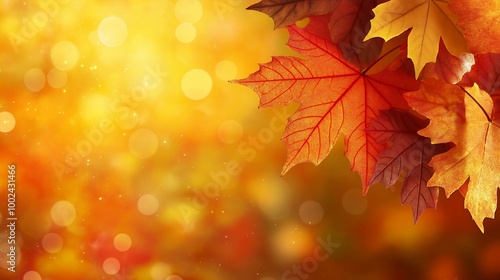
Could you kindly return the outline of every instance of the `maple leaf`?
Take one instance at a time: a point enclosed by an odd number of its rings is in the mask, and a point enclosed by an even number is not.
[[[443,187],[448,197],[459,188],[466,186],[464,207],[468,209],[479,228],[484,233],[483,218],[494,218],[497,202],[497,189],[500,185],[500,164],[499,160],[500,140],[500,92],[496,91],[490,95],[475,84],[471,87],[463,87],[456,85],[451,85],[437,79],[428,79],[423,81],[420,90],[404,94],[405,98],[413,109],[430,119],[429,125],[418,133],[431,139],[433,143],[454,143],[455,147],[444,153],[434,156],[429,165],[434,168],[434,174],[428,182],[428,186],[438,186]]]
[[[450,53],[457,57],[461,54],[467,52],[467,45],[460,30],[455,24],[457,16],[452,13],[449,9],[447,0],[416,0],[412,1],[404,0],[391,0],[391,1],[381,4],[374,8],[375,17],[371,21],[371,28],[365,39],[366,40],[376,37],[380,37],[388,40],[398,35],[411,28],[411,31],[408,37],[408,57],[413,60],[417,77],[426,63],[435,61],[437,56],[439,43],[441,38]]]
[[[450,84],[455,84],[461,81],[464,75],[469,72],[474,64],[474,58],[473,54],[465,53],[459,56],[461,57],[456,57],[450,54],[441,40],[437,57],[435,62],[431,63],[427,63],[421,72],[420,79],[424,80],[429,78],[440,79]]]
[[[460,84],[467,86],[471,86],[476,82],[480,88],[487,92],[492,93],[495,91],[500,89],[500,54],[494,53],[489,53],[487,54],[481,54],[475,55],[475,63],[472,67],[470,71],[464,75]]]
[[[500,28],[498,24],[500,21],[500,1],[498,0],[481,1],[475,0],[450,0],[449,7],[451,11],[458,15],[457,25],[463,29],[464,36],[469,46],[471,52],[476,54],[487,53],[500,53],[500,41],[497,39],[500,38]]]
[[[429,138],[418,135],[417,131],[427,126],[428,120],[420,119],[408,112],[394,110],[388,111],[381,111],[380,116],[374,119],[369,126],[368,131],[376,140],[380,144],[390,143],[391,145],[380,153],[374,173],[369,184],[382,183],[388,187],[394,185],[403,172],[408,171],[402,186],[401,197],[402,202],[410,205],[412,209],[415,223],[423,211],[428,208],[436,208],[438,199],[439,191],[439,187],[428,187],[427,182],[431,177],[433,173],[432,169],[428,164],[432,157],[437,154],[444,152],[446,149],[446,145],[432,145]]]
[[[326,14],[332,11],[340,0],[263,0],[255,4],[254,4],[247,8],[251,10],[259,11],[268,15],[273,19],[275,28],[285,27],[309,16]]]
[[[365,75],[369,69],[362,70],[344,59],[338,47],[329,40],[314,34],[315,30],[310,29],[313,24],[303,29],[296,26],[287,27],[290,35],[287,45],[304,57],[273,57],[271,62],[261,65],[259,71],[244,79],[235,82],[248,86],[260,95],[260,107],[265,107],[300,103],[298,110],[288,119],[288,123],[282,138],[287,146],[287,157],[283,170],[283,174],[296,164],[303,162],[311,162],[318,165],[329,153],[341,132],[345,137],[345,154],[350,160],[352,169],[360,174],[365,195],[368,189],[368,183],[374,171],[377,157],[383,147],[364,131],[372,119],[378,114],[379,110],[393,108],[408,108],[401,94],[418,88],[418,81],[401,69],[387,70],[371,75]],[[393,50],[388,50],[380,59],[398,49],[398,46]]]
[[[345,58],[363,68],[367,66],[380,55],[382,44],[382,38],[376,38],[366,41],[364,39],[370,29],[370,20],[374,17],[373,8],[388,0],[341,0],[329,16],[328,27],[330,31],[330,36],[333,42],[339,44]]]

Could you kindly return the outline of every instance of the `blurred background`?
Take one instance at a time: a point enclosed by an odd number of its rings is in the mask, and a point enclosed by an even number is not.
[[[396,187],[372,186],[366,197],[362,197],[359,176],[351,171],[340,140],[328,158],[318,168],[306,163],[296,166],[281,178],[280,173],[286,155],[285,146],[280,140],[287,118],[297,108],[258,109],[258,96],[250,90],[227,81],[246,77],[273,56],[294,54],[285,46],[288,34],[285,30],[273,30],[272,20],[266,15],[244,9],[257,1],[237,0],[177,0],[79,1],[55,0],[25,1],[1,0],[0,5],[0,166],[2,177],[0,185],[0,279],[47,280],[69,279],[164,280],[189,280],[406,279],[500,279],[500,221],[485,220],[485,234],[481,233],[463,206],[463,198],[458,193],[447,199],[441,194],[437,210],[427,210],[415,226],[410,207],[400,203],[400,182]],[[12,238],[16,242],[15,272],[10,271],[9,256]],[[8,187],[8,170],[12,163],[15,167],[15,189]],[[8,208],[8,193],[15,193],[15,209]],[[15,216],[15,235],[7,227]]]

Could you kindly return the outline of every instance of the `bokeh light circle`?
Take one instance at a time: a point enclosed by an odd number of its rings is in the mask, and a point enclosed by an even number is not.
[[[52,254],[59,253],[63,246],[63,241],[60,235],[52,232],[45,235],[44,234],[42,241],[42,246],[44,250]]]
[[[51,60],[54,67],[62,71],[66,71],[70,70],[75,67],[79,59],[80,55],[79,51],[75,44],[69,41],[61,41],[52,47],[51,52]]]
[[[206,98],[210,93],[212,89],[212,79],[208,73],[204,70],[200,69],[193,69],[187,72],[186,72],[184,76],[182,77],[181,86],[182,91],[187,98],[194,100],[200,100]]]
[[[228,81],[236,78],[238,73],[237,67],[234,62],[233,62],[229,60],[221,60],[216,66],[215,71],[217,78],[223,81]]]
[[[185,22],[194,23],[198,22],[201,18],[203,14],[203,7],[200,1],[196,0],[177,0],[174,9],[175,15],[180,22]]]
[[[219,127],[217,133],[219,138],[223,143],[230,144],[237,143],[241,138],[243,134],[243,129],[240,123],[234,120],[225,120]]]
[[[23,279],[24,280],[42,280],[42,278],[40,274],[38,272],[34,271],[28,271],[24,274]]]
[[[119,233],[121,234],[116,235],[113,242],[114,243],[114,247],[119,251],[124,252],[130,249],[131,245],[132,245],[132,241],[129,235],[124,233]]]
[[[160,262],[159,262],[152,264],[150,271],[151,278],[154,280],[164,280],[168,277],[167,276],[171,274],[172,270],[172,268],[168,265],[164,263]]]
[[[16,120],[13,114],[9,112],[5,111],[1,112],[0,113],[0,132],[5,133],[7,133],[13,130],[16,124]]]
[[[46,80],[45,73],[41,70],[37,68],[33,68],[29,70],[25,73],[24,79],[24,83],[27,89],[31,91],[32,92],[39,92],[45,86]]]
[[[121,266],[119,261],[115,258],[111,257],[104,260],[102,267],[105,273],[109,274],[110,275],[114,275],[118,273],[120,269]]]
[[[299,208],[299,216],[302,222],[309,225],[315,225],[319,223],[323,218],[324,214],[324,210],[320,203],[311,200],[309,201],[303,202]]]
[[[76,216],[76,210],[73,204],[68,201],[62,200],[57,202],[52,206],[51,211],[51,217],[54,223],[60,226],[67,226],[69,225],[75,220]]]
[[[342,204],[345,211],[352,215],[360,215],[364,213],[366,211],[367,207],[367,199],[362,196],[362,193],[360,189],[356,188],[351,188],[346,191],[343,196],[342,200]]]
[[[144,215],[150,215],[155,214],[159,207],[159,202],[157,198],[153,195],[149,194],[145,194],[140,197],[138,201],[138,210]]]
[[[274,256],[282,261],[296,261],[308,251],[311,244],[310,237],[306,228],[295,222],[290,221],[276,229],[271,238],[272,242],[272,248]]]
[[[176,37],[180,42],[184,43],[188,43],[193,42],[197,35],[197,31],[193,24],[189,23],[182,23],[177,26],[175,33]]]
[[[132,154],[137,157],[141,159],[146,159],[152,156],[156,153],[158,149],[159,141],[157,135],[152,131],[148,129],[139,129],[132,133],[129,139],[129,149]]]
[[[170,276],[165,279],[167,280],[183,280],[183,278],[177,275],[170,275]]]
[[[47,75],[47,81],[50,86],[57,89],[65,86],[67,82],[67,74],[65,71],[61,71],[55,68],[52,68]]]
[[[57,253],[62,250],[63,244],[63,239],[56,233],[48,233],[43,237],[42,241],[42,245],[44,249],[48,252],[53,254]]]
[[[123,44],[127,38],[128,34],[128,29],[126,23],[120,18],[115,16],[111,16],[104,19],[100,22],[98,29],[98,35],[99,39],[105,46],[110,47],[117,47]]]

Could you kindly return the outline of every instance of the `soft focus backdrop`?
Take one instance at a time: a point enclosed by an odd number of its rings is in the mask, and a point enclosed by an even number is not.
[[[457,193],[447,200],[441,193],[438,209],[426,211],[415,226],[409,205],[401,206],[398,188],[373,187],[363,199],[359,177],[351,172],[340,140],[332,153],[318,168],[305,163],[280,176],[286,153],[280,138],[287,118],[295,108],[258,109],[258,96],[247,88],[227,81],[246,77],[274,55],[294,55],[285,45],[288,36],[286,30],[274,30],[271,19],[260,13],[244,10],[256,1],[238,0],[171,0],[85,1],[51,0],[29,1],[1,0],[0,5],[0,168],[2,176],[0,180],[0,279],[45,280],[72,279],[167,280],[396,279],[494,279],[500,276],[500,221],[486,220],[483,235],[463,208],[463,198]],[[8,178],[8,164],[16,164],[16,273],[8,270]]]

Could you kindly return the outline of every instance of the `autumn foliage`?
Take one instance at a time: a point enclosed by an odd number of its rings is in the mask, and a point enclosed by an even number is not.
[[[500,185],[500,63],[500,1],[455,0],[263,0],[248,8],[268,14],[274,21],[276,28],[287,28],[290,36],[287,45],[299,55],[288,57],[279,56],[260,66],[260,70],[243,79],[235,81],[252,89],[260,95],[260,107],[267,107],[299,103],[300,107],[290,117],[282,139],[286,143],[287,153],[283,174],[298,163],[307,162],[318,164],[328,155],[341,134],[345,140],[345,154],[350,161],[352,169],[360,174],[365,195],[371,185],[379,182],[391,187],[401,175],[405,174],[401,195],[402,202],[412,206],[415,223],[425,208],[436,208],[439,189],[443,188],[447,197],[458,190],[464,195],[465,205],[482,232],[484,218],[493,218],[497,204],[497,189]],[[295,23],[309,17],[306,27],[299,27]]]

